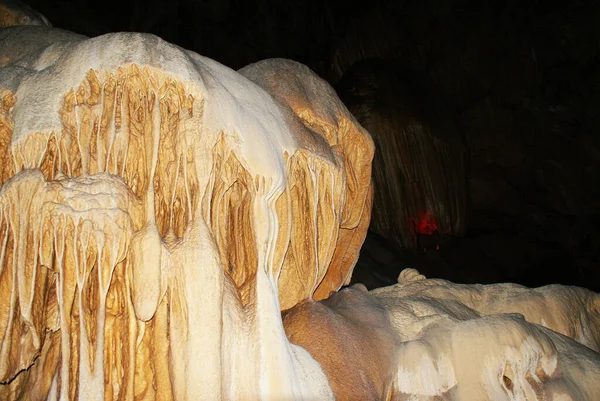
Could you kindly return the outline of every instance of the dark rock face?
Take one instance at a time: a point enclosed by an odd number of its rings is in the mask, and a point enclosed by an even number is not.
[[[469,222],[465,237],[448,239],[435,257],[421,255],[415,263],[424,263],[432,274],[466,282],[514,281],[532,286],[555,282],[585,286],[600,290],[600,242],[598,221],[600,186],[600,137],[596,110],[600,103],[600,74],[594,66],[598,62],[600,34],[590,21],[599,15],[598,5],[589,3],[566,4],[508,2],[499,9],[455,0],[442,10],[425,3],[404,3],[411,11],[400,21],[391,22],[394,16],[382,17],[379,22],[403,26],[404,38],[397,39],[394,56],[425,76],[448,102],[458,129],[468,137],[471,150],[469,177]],[[371,55],[377,55],[376,45],[367,46],[367,34],[354,41],[361,46],[346,45],[337,70],[345,70],[342,61],[357,58],[349,49],[362,46],[371,49]],[[389,54],[390,42],[382,48],[383,55]]]
[[[287,2],[272,0],[240,1],[159,0],[55,1],[30,0],[30,4],[57,26],[91,36],[114,30],[148,31],[235,68],[269,57],[287,57],[304,63],[335,85],[355,62],[375,57],[396,63],[416,72],[431,89],[432,97],[443,99],[447,107],[447,122],[466,138],[470,151],[468,176],[468,218],[464,237],[444,237],[439,250],[408,254],[407,249],[396,249],[400,264],[425,264],[424,273],[457,281],[470,282],[514,281],[529,285],[557,282],[600,290],[600,144],[598,113],[600,102],[600,31],[597,27],[600,3],[588,0],[483,2],[474,0],[427,1],[393,1],[375,0],[363,3],[361,8],[349,8],[347,1],[298,0]],[[398,272],[388,272],[388,265],[376,275],[388,274],[394,280]],[[358,263],[357,278],[365,264],[365,258]],[[371,262],[370,269],[377,269],[380,263]]]
[[[373,163],[373,177],[375,192],[370,229],[404,248],[423,249],[429,247],[434,249],[440,244],[430,239],[446,235],[462,235],[466,228],[467,186],[466,162],[468,153],[464,138],[454,125],[444,106],[415,73],[401,68],[397,63],[371,59],[360,61],[351,67],[337,85],[339,96],[356,118],[371,134],[377,148]]]

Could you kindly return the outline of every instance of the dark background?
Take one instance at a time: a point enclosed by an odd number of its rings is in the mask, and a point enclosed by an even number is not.
[[[27,3],[47,17],[54,26],[90,36],[116,31],[149,32],[236,69],[263,58],[286,57],[305,63],[334,86],[356,61],[375,57],[391,61],[424,77],[434,94],[447,108],[447,114],[469,144],[469,213],[465,236],[439,239],[440,250],[405,250],[374,234],[369,234],[355,273],[355,281],[365,281],[370,287],[392,283],[402,267],[415,267],[427,275],[469,283],[511,281],[533,286],[551,283],[575,284],[600,291],[600,140],[598,118],[600,102],[600,3],[596,1],[536,1],[508,0],[500,3],[475,0],[421,1],[417,0],[393,1],[369,0],[354,8],[346,1],[274,0],[188,0],[54,1],[32,0]]]

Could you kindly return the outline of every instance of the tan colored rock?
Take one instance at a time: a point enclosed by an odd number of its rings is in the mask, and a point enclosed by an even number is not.
[[[333,159],[338,169],[327,171],[325,166],[312,165],[309,161],[309,170],[297,168],[305,163],[292,162],[293,168],[289,175],[293,219],[291,242],[292,252],[287,255],[279,281],[280,286],[286,294],[293,293],[298,284],[297,273],[317,265],[318,271],[308,273],[318,278],[311,285],[317,287],[304,290],[314,291],[314,299],[323,299],[340,287],[340,283],[348,284],[369,224],[372,201],[371,164],[374,150],[371,139],[339,100],[334,90],[307,67],[291,60],[271,59],[252,64],[241,69],[240,73],[264,88],[274,97],[293,132],[302,139],[301,154],[305,155],[326,150],[325,157]],[[281,297],[283,310],[296,304],[298,299],[305,298],[301,294],[291,302]],[[317,240],[311,243],[303,240],[307,232]],[[341,215],[336,215],[340,204],[344,205]],[[340,225],[331,225],[330,221],[338,219]]]
[[[363,285],[347,288],[320,302],[307,301],[285,313],[283,323],[290,341],[307,349],[321,365],[338,399],[413,401],[456,401],[471,400],[494,401],[597,400],[600,389],[600,355],[594,345],[600,332],[599,295],[581,288],[562,286],[553,286],[531,289],[511,284],[489,285],[459,285],[443,280],[429,280],[412,268],[401,272],[399,285],[378,289],[368,293]]]
[[[391,326],[390,317],[383,303],[369,294],[364,286],[358,284],[333,294],[330,298],[320,302],[309,300],[298,305],[284,314],[283,323],[290,342],[302,346],[320,363],[338,400],[388,400],[392,393],[398,365],[399,350],[402,343]]]
[[[324,297],[348,282],[369,222],[371,201],[370,165],[374,147],[367,132],[356,123],[329,86],[302,65],[280,59],[261,63],[237,73],[215,62],[179,48],[150,35],[120,33],[89,39],[49,29],[19,27],[0,32],[0,157],[0,300],[0,399],[13,400],[40,397],[50,400],[328,399],[333,395],[322,369],[307,351],[287,341],[279,312],[307,299]],[[263,79],[274,75],[287,87],[284,98]]]

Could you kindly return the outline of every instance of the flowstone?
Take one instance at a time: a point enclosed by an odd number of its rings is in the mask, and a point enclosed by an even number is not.
[[[320,367],[305,350],[287,342],[279,312],[307,299],[324,298],[348,281],[369,223],[372,192],[369,171],[374,148],[368,133],[358,125],[327,84],[302,65],[281,59],[254,65],[239,74],[215,62],[146,34],[118,33],[90,39],[53,29],[37,27],[16,27],[0,30],[0,180],[0,290],[2,313],[0,317],[0,399],[43,398],[51,400],[139,400],[332,398],[331,389]],[[288,84],[284,100],[265,83],[272,79]]]

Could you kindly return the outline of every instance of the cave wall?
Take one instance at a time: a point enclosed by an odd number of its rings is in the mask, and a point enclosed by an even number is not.
[[[393,8],[375,10],[377,25],[395,26],[400,33],[380,47],[368,35],[357,33],[347,39],[335,54],[333,76],[337,76],[363,55],[351,49],[368,49],[367,56],[393,59],[425,75],[447,104],[457,126],[467,137],[471,151],[469,181],[470,204],[468,233],[465,239],[449,242],[441,255],[430,256],[429,267],[432,272],[449,274],[462,281],[487,281],[508,280],[533,285],[554,282],[563,282],[598,288],[598,272],[599,242],[598,229],[600,166],[600,148],[595,111],[600,100],[598,89],[600,77],[595,67],[598,57],[600,35],[593,22],[599,15],[598,5],[588,2],[506,2],[500,7],[465,1],[453,1],[437,7],[435,2],[405,3],[396,15]]]

